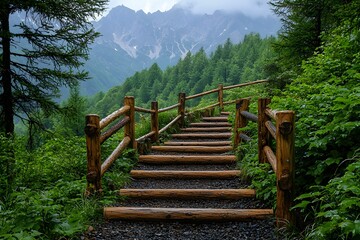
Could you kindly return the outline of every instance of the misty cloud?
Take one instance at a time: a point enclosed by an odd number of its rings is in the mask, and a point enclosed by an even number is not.
[[[247,16],[254,17],[265,17],[273,15],[272,11],[270,10],[270,6],[267,4],[268,0],[222,0],[218,1],[200,0],[181,0],[179,3],[180,6],[190,9],[193,13],[198,14],[202,14],[206,13],[211,14],[217,10],[222,10],[228,12],[240,12]]]

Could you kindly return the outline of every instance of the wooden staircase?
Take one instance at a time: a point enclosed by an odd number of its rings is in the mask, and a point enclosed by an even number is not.
[[[152,154],[140,156],[138,168],[131,171],[131,177],[135,180],[127,187],[119,191],[120,195],[129,198],[129,202],[125,202],[124,206],[108,207],[104,208],[104,218],[109,219],[134,220],[160,220],[164,221],[173,220],[200,221],[241,221],[255,219],[265,219],[273,216],[273,210],[257,208],[247,209],[212,207],[207,207],[207,202],[214,200],[238,201],[242,199],[249,201],[255,201],[255,190],[241,187],[244,184],[237,184],[240,180],[241,171],[236,170],[236,158],[232,151],[231,140],[231,126],[227,120],[228,113],[224,112],[218,117],[204,117],[200,123],[191,123],[189,127],[181,129],[181,133],[172,135],[172,140],[165,143],[161,146],[151,146]],[[160,205],[167,201],[186,201],[181,205],[187,207],[177,207],[175,203],[173,207]],[[201,201],[204,207],[192,206],[194,200]],[[148,199],[153,201],[162,200],[158,203],[145,204]],[[216,188],[218,182],[222,187]],[[227,181],[233,181],[228,186]]]

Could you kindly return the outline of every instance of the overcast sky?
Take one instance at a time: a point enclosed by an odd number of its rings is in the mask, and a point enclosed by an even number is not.
[[[247,15],[252,17],[267,16],[272,15],[270,8],[267,4],[268,0],[109,0],[109,10],[114,7],[121,5],[123,5],[137,11],[138,10],[142,9],[145,13],[158,11],[156,10],[165,11],[171,9],[176,3],[180,3],[181,5],[186,6],[191,9],[195,13],[202,14],[206,13],[211,14],[216,10],[223,10],[231,12],[241,12]]]

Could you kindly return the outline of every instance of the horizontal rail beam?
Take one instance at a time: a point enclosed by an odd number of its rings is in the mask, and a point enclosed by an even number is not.
[[[180,104],[178,103],[176,104],[175,104],[171,106],[163,108],[158,110],[159,113],[165,112],[176,108],[180,106]]]
[[[268,161],[272,167],[275,173],[276,173],[277,169],[277,160],[275,155],[273,151],[269,146],[265,146],[263,149],[264,152],[266,156]]]
[[[103,163],[101,166],[101,176],[105,175],[104,174],[110,167],[113,163],[120,155],[123,151],[129,144],[131,140],[131,138],[127,136],[120,142],[120,143],[112,153]]]
[[[220,106],[220,103],[218,102],[216,103],[215,103],[211,105],[209,105],[205,107],[198,109],[192,110],[192,112],[196,112],[201,111],[215,107]]]
[[[160,130],[159,129],[159,133],[163,133],[165,131],[178,121],[178,120],[183,116],[179,115],[177,117],[170,122]]]
[[[234,88],[246,86],[256,84],[268,82],[268,80],[266,79],[262,80],[259,80],[251,82],[244,83],[240,84],[234,85],[223,87],[223,90],[233,89]]]
[[[124,126],[130,121],[130,117],[129,116],[125,116],[124,118],[120,120],[120,121],[105,132],[100,136],[100,144],[101,144],[114,134]]]
[[[189,96],[185,98],[187,100],[199,97],[213,93],[217,92],[220,90],[218,89],[219,88],[215,89],[204,92]]]
[[[100,123],[100,130],[104,128],[108,125],[114,120],[123,114],[130,110],[130,106],[123,106],[123,107],[115,111],[106,117],[101,120]]]
[[[265,113],[265,114],[271,118],[272,119],[276,121],[277,120],[276,115],[277,111],[275,110],[269,109],[271,108],[266,108]]]
[[[267,121],[266,120],[265,125],[269,132],[276,141],[276,128],[271,121]]]
[[[223,105],[229,105],[235,103],[236,103],[237,100],[230,100],[232,101],[223,102]]]
[[[134,108],[136,112],[150,113],[154,113],[156,111],[152,110],[143,108],[135,106]]]
[[[149,132],[149,133],[142,136],[136,139],[136,143],[137,142],[141,141],[147,138],[149,138],[155,134],[155,131],[153,131]]]
[[[254,122],[258,122],[258,116],[257,116],[254,114],[247,111],[241,111],[240,114],[249,120]]]

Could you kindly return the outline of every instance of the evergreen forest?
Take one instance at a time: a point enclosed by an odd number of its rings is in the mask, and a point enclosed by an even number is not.
[[[284,239],[360,239],[360,3],[356,1],[327,0],[323,1],[297,0],[270,0],[272,9],[281,19],[283,25],[278,35],[262,38],[256,33],[246,35],[240,43],[233,43],[229,39],[208,56],[203,49],[196,53],[189,53],[175,65],[163,70],[156,64],[130,77],[121,85],[89,97],[80,96],[78,80],[87,78],[87,74],[79,70],[86,59],[87,46],[97,36],[89,26],[89,17],[103,10],[104,1],[91,1],[88,5],[83,1],[73,1],[81,10],[72,11],[56,1],[46,0],[53,7],[49,8],[35,1],[24,3],[2,1],[1,9],[0,102],[0,239],[76,239],[102,218],[101,208],[119,199],[114,192],[131,180],[128,173],[136,162],[132,149],[123,154],[103,180],[104,191],[102,197],[87,197],[83,194],[86,187],[86,146],[84,134],[84,116],[90,113],[105,116],[122,106],[124,96],[135,96],[135,106],[149,108],[152,101],[158,101],[160,108],[176,104],[180,91],[190,95],[217,88],[218,84],[229,85],[254,81],[260,79],[268,79],[269,83],[265,85],[256,85],[231,91],[224,96],[224,101],[247,97],[252,97],[251,111],[256,112],[256,98],[271,97],[271,109],[288,109],[296,112],[295,175],[296,189],[293,211],[296,217],[296,225],[277,230]],[[254,139],[238,147],[239,164],[256,189],[258,198],[273,204],[276,198],[275,179],[270,164],[259,164],[257,158],[257,126],[251,122],[244,130]],[[33,30],[21,25],[22,33],[10,33],[5,15],[18,11],[26,11],[39,17],[38,22],[44,24],[43,28]],[[8,51],[10,44],[15,44],[11,37],[28,37],[32,34],[37,37],[30,38],[33,49],[13,52]],[[63,103],[56,103],[50,98],[57,94],[59,86],[69,86],[71,96]],[[147,117],[137,115],[138,135],[146,132],[150,126]],[[191,107],[206,106],[216,100],[216,96],[210,95],[199,100],[190,101]],[[117,139],[110,138],[101,148],[105,155],[117,146]],[[18,75],[6,73],[12,65],[24,72],[15,71]],[[160,121],[167,122],[172,113],[160,115]],[[58,21],[63,28],[54,31],[54,21]],[[49,35],[43,36],[35,34],[45,29]],[[14,61],[21,57],[28,58],[28,62]],[[70,35],[75,32],[86,34],[81,36]],[[65,38],[63,46],[56,40]],[[234,111],[233,106],[228,106],[226,111]],[[13,86],[13,91],[9,91],[9,81]],[[78,42],[77,37],[88,40]]]

